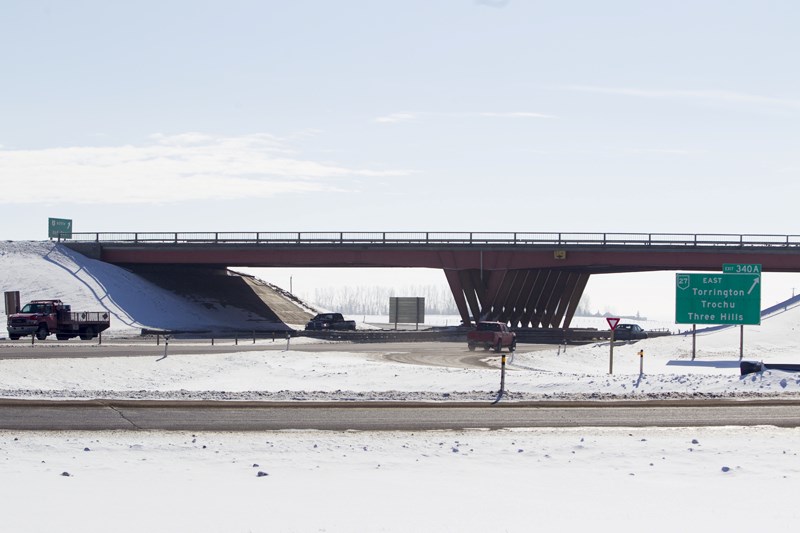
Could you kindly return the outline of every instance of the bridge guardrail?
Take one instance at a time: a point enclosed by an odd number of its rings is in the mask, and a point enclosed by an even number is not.
[[[60,235],[56,238],[60,242],[90,243],[175,244],[310,244],[357,245],[361,244],[386,245],[410,244],[417,245],[482,245],[621,246],[756,247],[800,247],[800,235],[740,234],[621,233],[587,233],[569,232],[565,233],[531,232],[79,232],[73,232],[70,237]]]

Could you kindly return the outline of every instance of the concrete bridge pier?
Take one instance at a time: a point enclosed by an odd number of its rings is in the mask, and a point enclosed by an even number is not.
[[[471,324],[478,320],[498,321],[507,323],[515,327],[568,328],[575,313],[589,278],[589,273],[569,270],[540,268],[542,269],[508,269],[492,270],[470,269],[446,269],[445,274],[464,325]]]

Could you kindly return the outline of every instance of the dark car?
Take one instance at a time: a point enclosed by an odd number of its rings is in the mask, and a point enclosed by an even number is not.
[[[634,324],[619,324],[614,331],[614,340],[636,340],[645,339],[648,337],[647,332],[638,325]]]

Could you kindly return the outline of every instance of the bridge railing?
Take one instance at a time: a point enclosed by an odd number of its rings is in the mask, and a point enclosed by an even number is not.
[[[82,242],[144,244],[335,244],[351,245],[355,244],[392,245],[403,244],[426,245],[537,245],[568,246],[572,245],[619,246],[789,247],[800,247],[800,235],[750,234],[691,234],[669,233],[590,233],[568,232],[551,233],[543,232],[106,232],[74,232],[69,236],[59,236],[57,240],[67,242]]]

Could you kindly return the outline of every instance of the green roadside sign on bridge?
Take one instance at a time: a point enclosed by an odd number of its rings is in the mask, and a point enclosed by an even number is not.
[[[733,265],[733,267],[747,267],[758,266],[757,273],[676,273],[676,323],[687,324],[760,325],[761,287],[760,265]]]
[[[48,238],[72,238],[72,220],[68,219],[52,218],[48,218]]]

